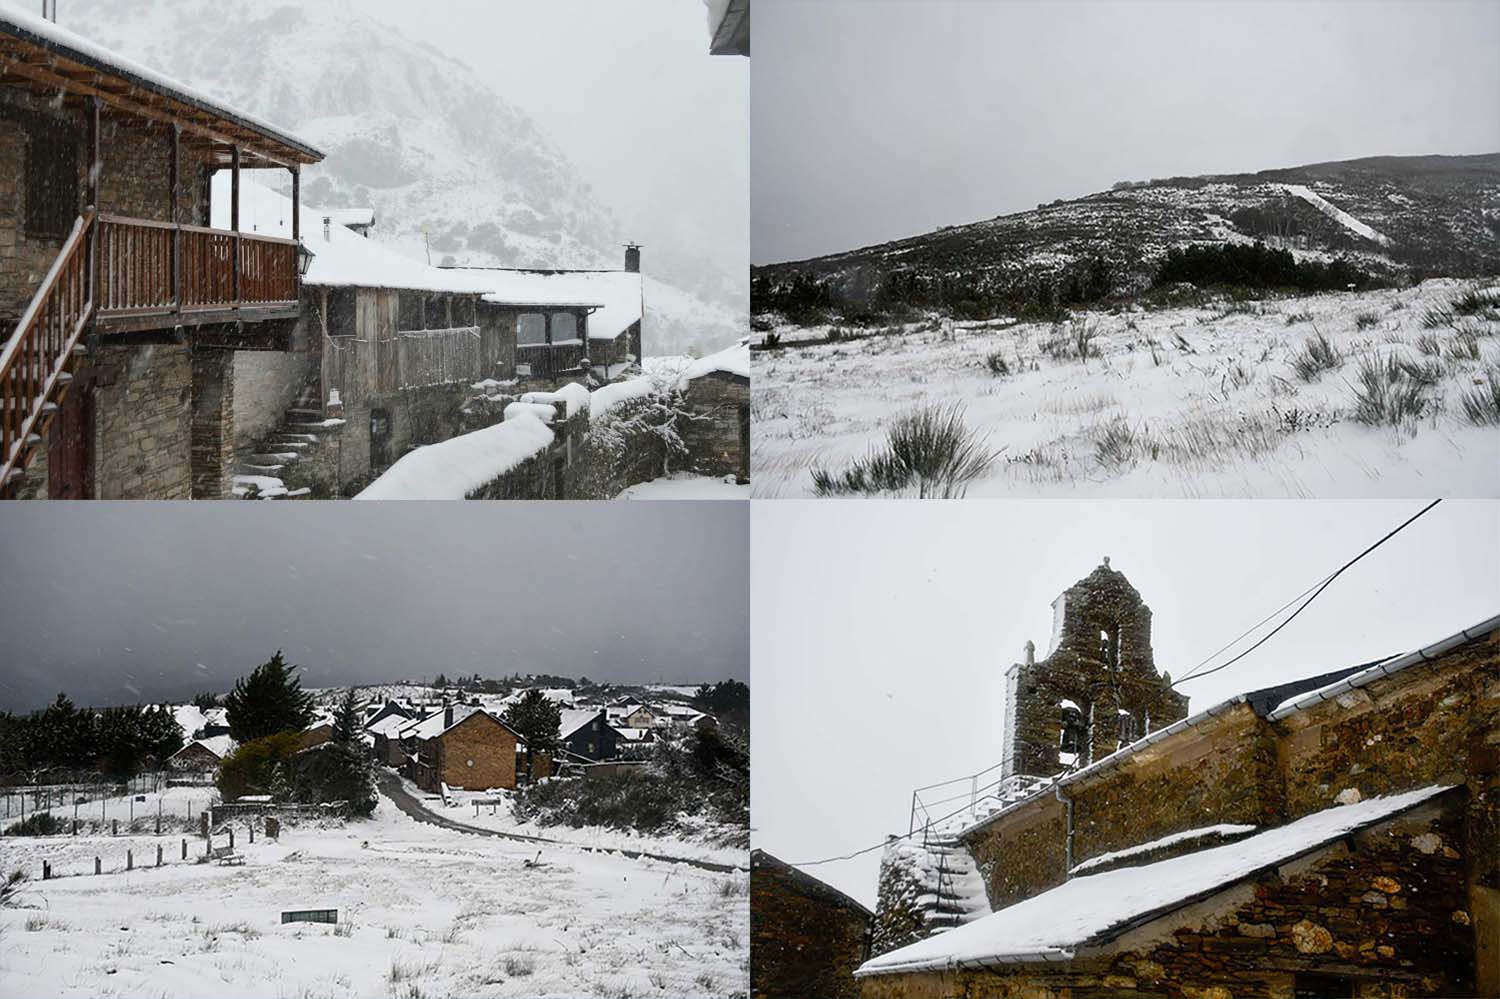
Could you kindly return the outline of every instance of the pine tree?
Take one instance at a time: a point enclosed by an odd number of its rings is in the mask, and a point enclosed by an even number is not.
[[[560,720],[560,709],[538,689],[530,689],[505,710],[503,720],[520,735],[528,747],[527,761],[528,784],[533,776],[534,762],[539,753],[551,755],[555,752],[559,741]]]
[[[331,741],[343,745],[353,745],[358,735],[360,727],[354,689],[350,687],[334,713]]]
[[[300,684],[278,650],[270,660],[255,669],[249,677],[237,680],[233,691],[225,697],[230,734],[238,742],[243,743],[284,731],[304,729],[312,718],[312,697],[301,690]]]

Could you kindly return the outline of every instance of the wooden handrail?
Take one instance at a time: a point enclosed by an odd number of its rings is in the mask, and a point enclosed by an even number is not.
[[[77,220],[0,355],[0,490],[7,486],[14,472],[30,458],[29,442],[61,386],[75,347],[95,309],[94,285],[85,253],[96,214],[90,207]]]

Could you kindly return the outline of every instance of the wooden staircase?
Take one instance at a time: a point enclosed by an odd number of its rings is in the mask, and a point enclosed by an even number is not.
[[[45,446],[47,432],[73,379],[75,366],[86,353],[82,340],[96,309],[90,237],[95,218],[94,210],[85,209],[0,353],[0,496],[7,496]]]

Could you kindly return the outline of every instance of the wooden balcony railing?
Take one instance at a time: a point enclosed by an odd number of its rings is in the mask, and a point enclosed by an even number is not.
[[[517,345],[515,361],[518,366],[529,366],[531,378],[548,378],[576,374],[583,359],[588,356],[588,348],[583,341],[571,341],[566,343]]]
[[[257,234],[102,215],[97,222],[96,248],[99,318],[161,315],[248,307],[295,306],[298,297],[297,244],[294,240]]]
[[[71,370],[77,345],[96,306],[89,276],[88,237],[96,221],[91,209],[79,218],[0,355],[0,491],[25,469],[41,444],[42,436],[72,378]]]

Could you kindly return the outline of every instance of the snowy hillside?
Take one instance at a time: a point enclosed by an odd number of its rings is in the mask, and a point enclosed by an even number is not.
[[[61,9],[60,24],[237,106],[264,117],[324,150],[328,160],[303,174],[306,202],[328,208],[372,207],[377,215],[373,236],[418,259],[430,252],[432,262],[521,267],[619,268],[623,259],[617,222],[565,155],[524,111],[504,101],[467,66],[379,21],[351,0],[302,5],[273,5],[247,0],[138,0],[125,4],[95,0],[73,0]],[[673,275],[652,272],[648,255],[646,352],[653,353],[720,347],[742,332],[743,319],[730,300],[707,302],[672,285]],[[279,184],[285,176],[273,170],[264,179]]]
[[[889,298],[921,304],[978,303],[1034,294],[1042,282],[1061,288],[1063,275],[1076,274],[1097,260],[1108,277],[1109,293],[1131,293],[1147,286],[1167,249],[1189,245],[1262,242],[1305,259],[1329,260],[1337,255],[1378,276],[1433,275],[1467,276],[1500,274],[1500,154],[1446,157],[1382,157],[1245,174],[1173,178],[1116,184],[1112,190],[1044,204],[1029,210],[824,257],[755,268],[752,309],[764,312],[775,291],[786,291],[797,278],[816,281],[830,290],[835,306],[880,307]],[[913,299],[913,288],[927,292],[926,303]]]
[[[881,443],[895,419],[920,408],[961,406],[963,421],[997,457],[967,495],[1177,497],[1411,496],[1428,494],[1439,481],[1450,496],[1494,496],[1500,489],[1500,290],[1441,278],[1407,289],[1165,309],[1077,312],[1067,323],[960,323],[932,320],[829,342],[827,327],[777,330],[787,348],[757,352],[752,387],[752,458],[755,497],[813,495],[815,468],[837,473]]]

